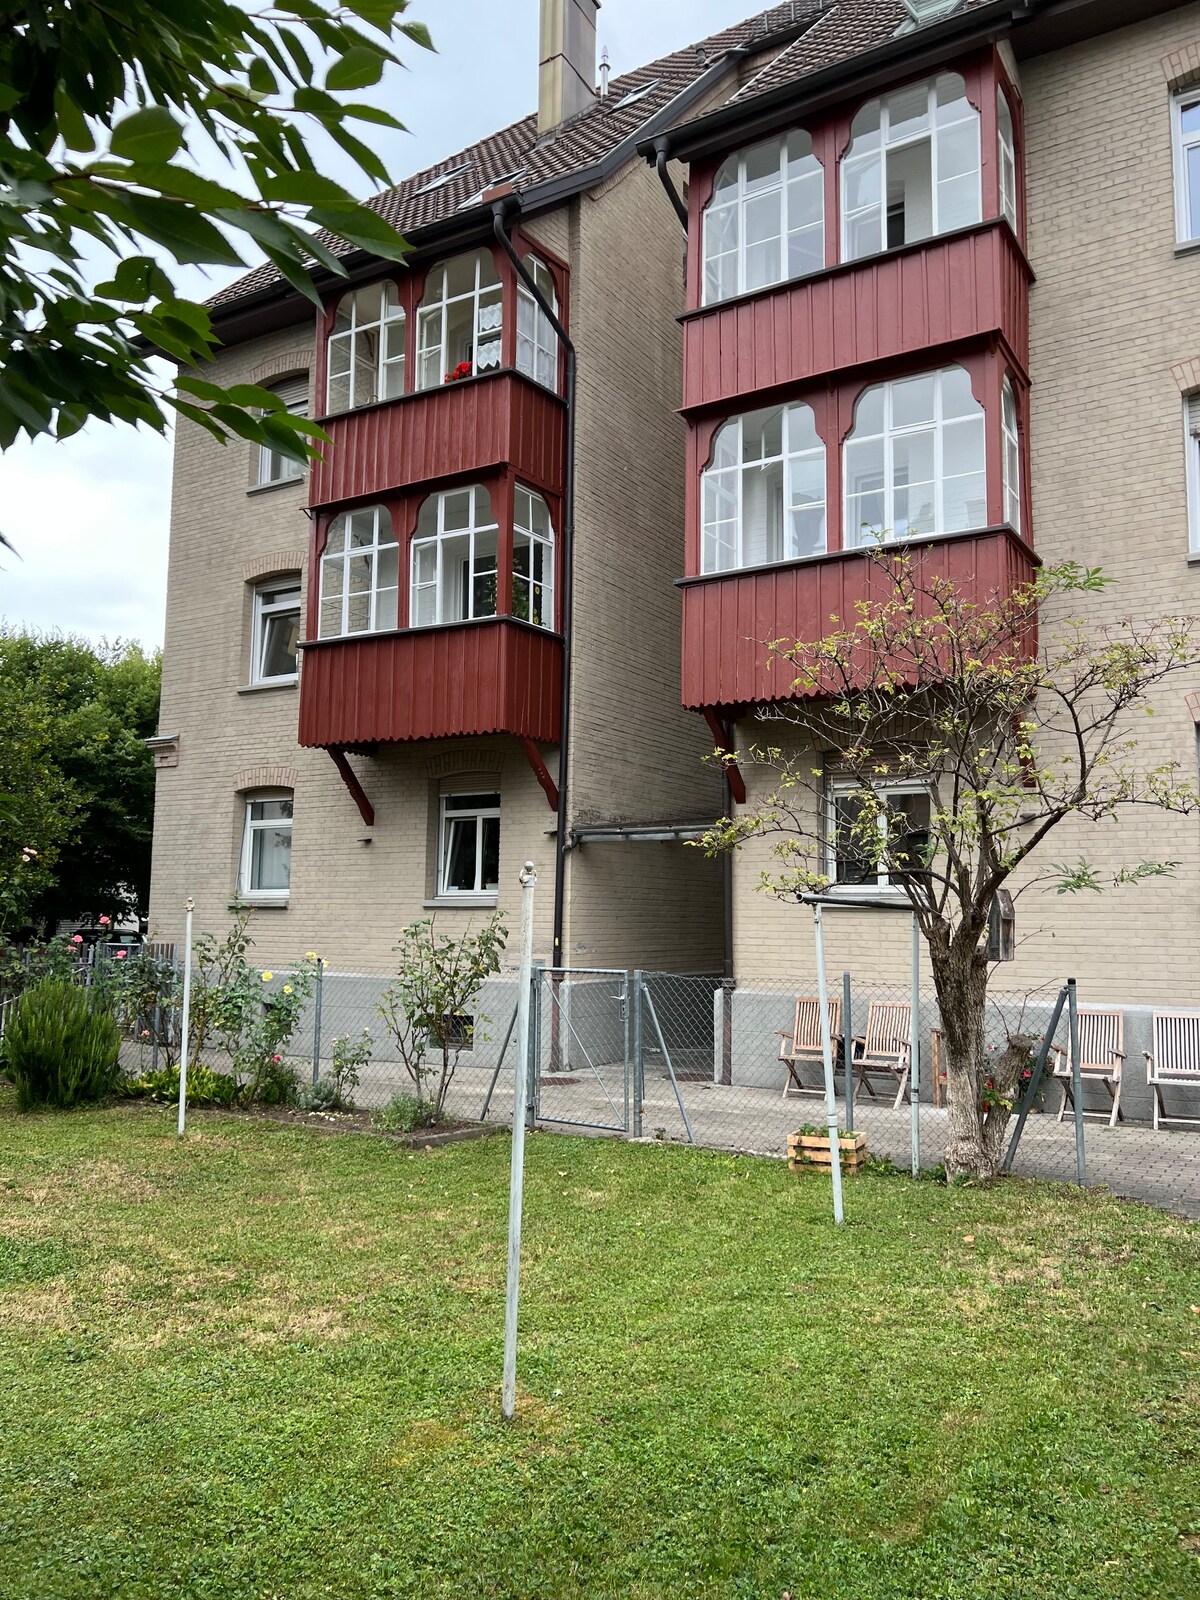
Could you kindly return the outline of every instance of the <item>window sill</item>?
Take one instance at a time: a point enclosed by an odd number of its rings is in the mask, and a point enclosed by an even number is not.
[[[251,485],[246,491],[248,495],[259,495],[285,489],[293,489],[303,486],[306,480],[306,475],[302,473],[293,477],[279,480],[274,482]]]
[[[298,676],[281,680],[249,684],[237,687],[236,692],[239,696],[252,695],[274,691],[295,691],[298,686]]]
[[[423,901],[423,909],[451,909],[466,910],[495,909],[498,904],[498,896],[443,896]]]
[[[289,903],[287,899],[264,899],[241,897],[232,899],[228,904],[228,910],[235,912],[270,910],[287,911]]]
[[[1200,567],[1200,550],[1192,550],[1187,557],[1187,564],[1191,567],[1196,568]]]
[[[1174,247],[1174,254],[1179,257],[1200,253],[1200,239],[1177,242]]]

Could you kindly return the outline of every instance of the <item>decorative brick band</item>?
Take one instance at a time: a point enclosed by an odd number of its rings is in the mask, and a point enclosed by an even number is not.
[[[1200,78],[1200,41],[1196,41],[1180,47],[1161,58],[1160,64],[1167,83],[1173,89],[1179,89],[1187,86]]]
[[[279,789],[296,790],[298,777],[296,769],[284,766],[261,766],[243,769],[236,774],[234,780],[234,790],[238,793],[260,790]]]
[[[302,571],[305,559],[305,552],[292,550],[276,552],[254,558],[243,566],[243,582],[249,583],[270,577],[287,574],[297,574]]]
[[[1200,355],[1172,366],[1171,371],[1182,394],[1190,394],[1200,389]]]
[[[483,749],[462,749],[440,753],[428,759],[426,763],[427,776],[434,779],[468,773],[498,774],[502,771],[504,758],[502,751]]]
[[[251,371],[248,381],[260,385],[283,376],[303,376],[307,378],[312,364],[313,350],[309,347],[296,350],[268,359]]]

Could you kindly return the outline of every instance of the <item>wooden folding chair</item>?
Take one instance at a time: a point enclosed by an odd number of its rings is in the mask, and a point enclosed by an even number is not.
[[[1113,1127],[1124,1118],[1120,1108],[1121,1070],[1125,1057],[1123,1046],[1123,1013],[1116,1010],[1079,1010],[1081,1084],[1089,1079],[1103,1084],[1113,1103],[1108,1126]],[[1063,1121],[1069,1105],[1073,1106],[1072,1070],[1069,1043],[1064,1046],[1052,1045],[1053,1075],[1061,1081],[1063,1094],[1058,1120]]]
[[[1200,1014],[1184,1012],[1155,1012],[1153,1020],[1153,1051],[1145,1053],[1147,1081],[1153,1092],[1153,1128],[1158,1131],[1163,1120],[1200,1126],[1200,1117],[1168,1116],[1162,1096],[1163,1086],[1200,1088]]]
[[[805,1094],[824,1094],[824,1083],[818,1088],[804,1084],[798,1068],[804,1064],[815,1064],[823,1067],[823,1049],[819,998],[799,997],[796,1002],[794,1026],[791,1033],[780,1033],[779,1059],[787,1065],[787,1072],[783,1092],[785,1100],[790,1093]],[[835,1058],[841,1043],[841,999],[829,999],[830,1028]]]
[[[866,1033],[852,1040],[852,1061],[856,1078],[855,1097],[856,1101],[858,1085],[865,1087],[870,1095],[876,1096],[867,1074],[887,1072],[899,1085],[893,1108],[899,1108],[908,1093],[911,1067],[910,1048],[911,1002],[870,1001]]]

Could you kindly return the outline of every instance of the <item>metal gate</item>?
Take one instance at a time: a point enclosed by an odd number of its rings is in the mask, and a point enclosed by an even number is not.
[[[534,973],[531,1076],[533,1116],[538,1122],[624,1133],[630,1128],[631,1031],[629,974],[619,970],[543,968]]]

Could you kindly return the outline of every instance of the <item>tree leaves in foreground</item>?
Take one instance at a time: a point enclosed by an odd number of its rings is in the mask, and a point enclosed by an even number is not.
[[[403,19],[409,0],[284,0],[260,6],[212,0],[0,0],[0,450],[21,435],[68,438],[93,417],[165,428],[172,408],[223,439],[235,434],[303,461],[325,435],[307,419],[290,414],[272,391],[245,384],[228,390],[184,376],[173,393],[158,385],[149,358],[161,354],[188,368],[208,359],[218,346],[206,309],[176,292],[169,266],[242,266],[247,245],[262,253],[298,291],[319,304],[309,273],[320,268],[343,275],[342,255],[360,249],[395,261],[405,244],[389,224],[316,168],[308,143],[317,130],[331,138],[369,180],[387,184],[386,166],[354,125],[403,128],[391,113],[353,100],[353,92],[378,83],[401,38],[429,48],[425,27]],[[247,184],[246,194],[200,174],[188,153],[189,131],[201,130]],[[94,285],[97,264],[109,259],[114,270]]]
[[[1014,899],[1040,884],[1063,893],[1115,888],[1170,874],[1174,863],[1139,859],[1103,875],[1090,861],[1053,866],[1040,849],[1053,831],[1073,817],[1097,824],[1138,808],[1190,813],[1200,807],[1194,783],[1182,780],[1175,763],[1142,763],[1133,724],[1153,711],[1153,696],[1171,676],[1200,664],[1200,644],[1189,618],[1105,625],[1069,613],[1072,606],[1110,583],[1099,571],[1069,563],[1046,569],[1005,597],[979,604],[928,570],[923,554],[879,550],[877,594],[819,640],[768,644],[776,674],[786,673],[798,698],[767,714],[789,737],[739,753],[739,762],[764,768],[762,799],[704,836],[710,854],[733,849],[760,835],[775,840],[759,887],[789,897],[829,890],[833,858],[856,867],[863,882],[884,874],[911,906],[928,949],[949,1058],[948,1171],[986,1178],[995,1174],[1026,1048],[1007,1051],[1003,1062],[988,1067],[984,1054],[989,918],[998,891],[1017,880]],[[913,828],[894,785],[929,793],[929,830]],[[847,792],[833,824],[826,820],[826,783],[835,777]]]

